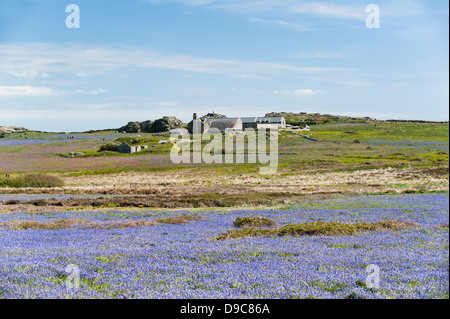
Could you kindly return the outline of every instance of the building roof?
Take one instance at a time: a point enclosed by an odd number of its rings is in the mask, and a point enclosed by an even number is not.
[[[240,118],[209,118],[204,120],[205,123],[220,122],[235,122]]]
[[[242,117],[240,118],[242,122],[243,123],[263,123],[280,124],[282,123],[283,117]],[[212,119],[206,119],[205,121],[206,123],[210,123],[214,121],[219,122],[225,122],[238,120],[239,118],[226,118],[214,119],[210,118]]]
[[[277,124],[281,124],[282,122],[283,117],[243,117],[241,119],[243,123],[264,123]]]
[[[123,142],[123,143],[119,145],[121,146],[126,146],[131,147],[131,145],[127,144],[129,143]]]
[[[228,128],[234,128],[238,122],[239,118],[234,118],[236,119],[210,119],[212,120],[207,122],[210,124],[210,128],[215,128],[221,130],[219,131],[223,131]]]

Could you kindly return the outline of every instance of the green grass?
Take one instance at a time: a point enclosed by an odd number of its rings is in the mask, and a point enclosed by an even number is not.
[[[63,220],[56,220],[49,222],[27,221],[15,221],[0,223],[0,225],[6,225],[9,229],[13,230],[32,229],[51,230],[55,230],[71,228],[73,225],[77,225],[86,223],[87,221],[76,219],[70,219],[66,220],[62,219]]]
[[[240,228],[243,227],[267,227],[276,226],[277,224],[276,222],[268,218],[261,216],[253,215],[255,216],[243,217],[239,217],[234,221],[233,225]]]
[[[259,229],[252,227],[245,227],[241,229],[233,229],[220,235],[217,239],[221,240],[251,237],[282,236],[348,236],[363,232],[374,231],[399,230],[417,226],[417,224],[409,222],[404,222],[392,220],[370,223],[354,223],[354,224],[335,222],[325,222],[321,221],[313,222],[308,222],[297,224],[289,224],[277,229]]]
[[[351,142],[356,138],[363,142],[364,141],[378,139],[388,141],[439,141],[448,143],[449,137],[449,123],[403,123],[381,122],[377,122],[375,127],[375,123],[355,125],[345,124],[337,126],[318,125],[313,127],[310,133],[314,137],[320,139],[338,140],[342,141]]]
[[[25,188],[43,188],[60,187],[64,186],[64,180],[58,176],[41,174],[26,174],[22,176],[12,177],[6,177],[0,178],[0,187]]]
[[[326,172],[335,171],[351,171],[391,167],[396,168],[449,166],[449,153],[445,150],[435,151],[426,145],[409,146],[407,142],[436,142],[448,147],[449,131],[449,123],[394,123],[377,121],[364,124],[353,124],[349,123],[313,125],[311,131],[306,133],[318,138],[321,142],[313,142],[286,131],[281,131],[279,135],[279,162],[277,173],[281,175],[297,175],[307,171]],[[169,156],[173,144],[159,144],[158,141],[170,139],[167,133],[165,137],[144,133],[116,138],[111,136],[114,132],[94,133],[109,138],[94,140],[77,140],[40,146],[32,145],[26,147],[22,145],[4,146],[0,148],[0,155],[10,158],[15,157],[24,164],[13,168],[0,165],[0,173],[25,173],[20,169],[34,165],[30,160],[39,161],[39,172],[53,172],[64,173],[74,176],[118,173],[131,171],[136,172],[154,172],[169,171],[188,168],[192,174],[224,174],[236,176],[243,174],[259,174],[259,167],[268,165],[246,163],[240,164],[173,164]],[[116,145],[122,142],[127,142],[134,145],[148,145],[149,149],[125,155],[112,150],[99,151],[100,146],[111,143]],[[104,168],[99,165],[99,161],[92,161],[81,169],[64,159],[71,157],[68,152],[83,152],[83,158],[107,157]],[[55,138],[56,133],[44,133],[36,132],[35,135],[41,138]],[[54,160],[58,165],[45,164],[48,158]],[[381,140],[382,144],[367,144],[371,140]],[[362,143],[353,143],[355,139],[359,139]],[[402,144],[388,144],[391,142],[402,142]],[[208,141],[202,141],[203,146]],[[126,162],[124,158],[131,158]],[[153,165],[146,165],[149,161]],[[61,162],[58,157],[64,158]]]

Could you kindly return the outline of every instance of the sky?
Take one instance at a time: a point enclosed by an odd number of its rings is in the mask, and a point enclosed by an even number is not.
[[[203,115],[212,111],[230,116],[263,116],[269,112],[301,112],[356,116],[368,116],[378,119],[408,119],[449,121],[449,3],[445,0],[370,0],[366,1],[230,0],[0,0],[0,125],[25,127],[29,129],[48,131],[83,131],[94,129],[118,128],[130,121],[154,120],[166,116],[174,116],[188,123],[194,112]],[[79,7],[79,28],[73,28],[73,11],[65,9],[70,3]],[[373,3],[379,8],[379,27],[373,27],[373,12],[365,9]]]

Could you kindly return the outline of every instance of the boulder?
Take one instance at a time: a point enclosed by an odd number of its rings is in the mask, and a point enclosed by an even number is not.
[[[14,133],[22,133],[28,131],[26,128],[20,127],[16,127],[0,126],[0,135],[4,135]]]
[[[119,131],[129,133],[140,133],[141,131],[141,122],[137,122],[137,121],[135,122],[130,122],[126,125],[120,128],[119,127]]]
[[[171,116],[164,116],[164,117],[155,121],[151,126],[149,130],[149,133],[157,133],[170,131],[170,130],[183,125],[184,123],[180,120],[175,117]]]
[[[150,129],[154,122],[155,121],[149,120],[145,121],[140,123],[140,128],[141,132],[150,132]]]
[[[203,122],[204,121],[207,119],[213,119],[228,118],[225,115],[219,114],[212,112],[213,113],[209,113],[205,115],[200,118]]]
[[[171,116],[164,116],[164,117],[155,121],[148,120],[143,122],[136,121],[134,122],[130,122],[126,125],[118,129],[120,132],[133,133],[138,133],[142,132],[149,133],[157,133],[170,131],[170,130],[181,126],[185,123],[175,117]]]

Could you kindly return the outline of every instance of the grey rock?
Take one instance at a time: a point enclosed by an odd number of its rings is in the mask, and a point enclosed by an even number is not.
[[[0,126],[0,135],[2,135],[14,133],[21,133],[26,132],[29,130],[27,129],[22,127],[18,127],[10,126],[12,127],[6,126]]]
[[[141,131],[141,122],[129,122],[128,124],[120,128],[119,127],[119,131],[129,133],[140,133]]]
[[[200,119],[203,121],[207,119],[213,119],[228,118],[224,115],[213,112],[211,113],[209,113],[201,117]]]
[[[151,126],[153,125],[154,121],[150,120],[145,121],[140,123],[140,128],[141,132],[150,132]]]
[[[184,124],[183,122],[175,117],[171,116],[164,116],[164,117],[155,121],[151,126],[149,130],[149,133],[156,133],[167,132]]]

